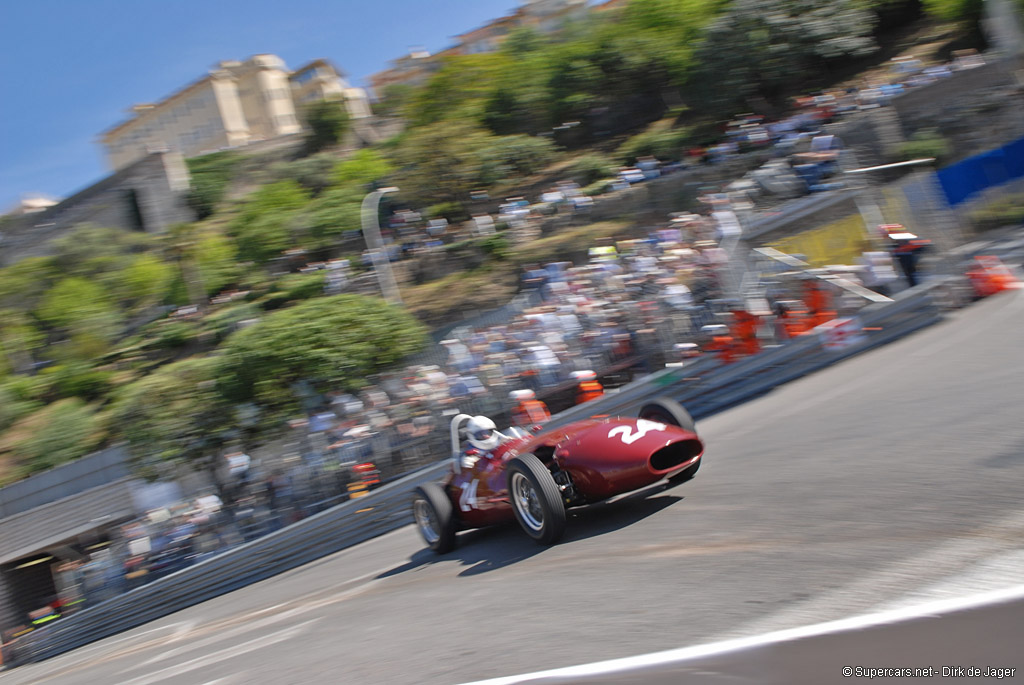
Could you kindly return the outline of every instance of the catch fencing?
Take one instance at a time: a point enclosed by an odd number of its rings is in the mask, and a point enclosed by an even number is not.
[[[411,492],[420,484],[441,478],[449,468],[449,455],[440,455],[440,460],[357,499],[347,501],[294,524],[53,623],[19,639],[5,656],[5,663],[37,661],[55,656],[275,575],[404,526],[412,521],[410,506]],[[596,414],[629,415],[654,397],[669,397],[683,403],[697,420],[763,394],[776,387],[855,355],[877,347],[942,320],[934,295],[948,284],[938,280],[900,294],[890,302],[878,302],[862,308],[846,329],[853,332],[847,339],[836,339],[834,326],[825,325],[782,345],[728,365],[711,356],[653,373],[597,400],[574,407],[553,417],[548,426],[555,427]]]

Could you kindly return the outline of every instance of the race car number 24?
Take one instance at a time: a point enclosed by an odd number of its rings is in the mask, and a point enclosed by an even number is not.
[[[665,431],[666,425],[644,419],[638,419],[636,422],[636,429],[635,433],[631,427],[623,425],[611,429],[608,434],[608,438],[618,435],[623,443],[629,445],[644,437],[648,432],[655,431]]]

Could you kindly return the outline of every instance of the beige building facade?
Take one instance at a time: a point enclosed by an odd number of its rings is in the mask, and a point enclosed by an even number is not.
[[[344,101],[350,118],[356,119],[368,117],[372,114],[365,89],[351,87],[345,80],[343,74],[327,60],[317,59],[294,71],[289,77],[292,99],[299,114],[305,106],[318,101]]]
[[[314,99],[345,99],[351,116],[358,118],[370,115],[366,92],[348,86],[338,71],[325,60],[317,60],[292,73],[277,55],[260,54],[243,61],[222,61],[206,75],[157,103],[134,106],[129,119],[103,133],[100,140],[105,149],[108,161],[114,170],[122,169],[152,152],[173,151],[187,158],[263,140],[299,133],[302,129],[298,109]]]

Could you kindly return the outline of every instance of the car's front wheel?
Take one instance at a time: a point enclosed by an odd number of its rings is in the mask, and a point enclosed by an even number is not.
[[[564,533],[566,522],[566,514],[560,491],[547,467],[534,454],[524,454],[510,461],[506,468],[509,497],[518,523],[529,536],[540,544],[552,544],[558,541]]]
[[[669,398],[659,398],[643,405],[638,414],[638,418],[673,425],[696,434],[695,421],[681,404]]]
[[[425,542],[435,553],[444,554],[455,548],[456,525],[452,503],[441,486],[436,483],[428,482],[416,488],[413,497],[413,514],[418,529]]]

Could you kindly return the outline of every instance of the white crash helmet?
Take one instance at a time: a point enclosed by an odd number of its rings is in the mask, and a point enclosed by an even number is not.
[[[490,418],[478,415],[471,418],[466,425],[467,442],[475,448],[482,451],[489,451],[497,447],[500,442],[500,435],[496,430],[496,426]]]

